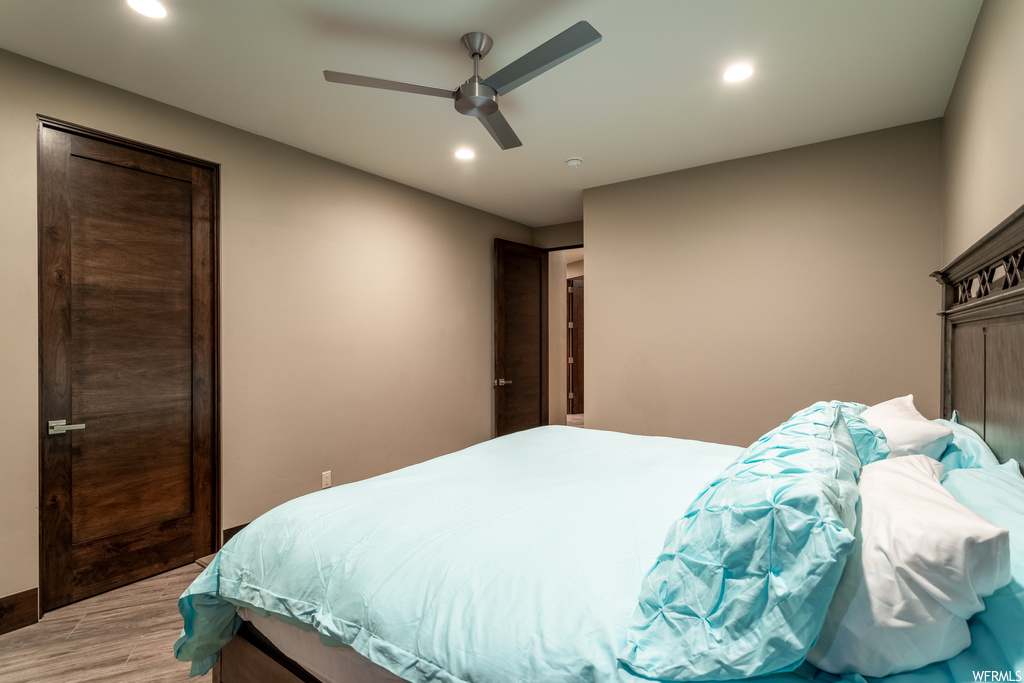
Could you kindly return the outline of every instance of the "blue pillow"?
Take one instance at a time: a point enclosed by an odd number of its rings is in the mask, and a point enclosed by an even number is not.
[[[943,465],[946,471],[963,468],[973,468],[993,466],[999,466],[999,461],[980,435],[964,425],[959,423],[954,412],[954,420],[939,419],[932,421],[953,430],[953,439],[939,460]]]
[[[671,680],[725,680],[791,670],[797,667],[817,638],[846,559],[853,547],[858,495],[856,481],[861,465],[839,403],[818,403],[794,415],[790,420],[755,442],[696,498],[685,515],[670,527],[661,555],[642,583],[638,606],[626,635],[627,646],[618,659],[630,670],[644,677]]]

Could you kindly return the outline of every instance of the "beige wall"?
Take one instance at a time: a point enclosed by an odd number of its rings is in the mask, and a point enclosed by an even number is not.
[[[941,264],[940,123],[932,121],[584,191],[587,286],[586,426],[746,445],[799,409],[819,399],[842,399],[870,403],[913,392],[923,413],[937,417],[939,370],[938,286],[927,276]]]
[[[1019,0],[985,0],[980,12],[945,113],[943,135],[945,212],[944,261],[950,261],[996,226],[1024,203],[1024,3]]]
[[[244,523],[277,503],[319,488],[320,472],[331,468],[335,484],[370,476],[487,439],[492,435],[493,237],[530,243],[531,229],[82,78],[0,51],[0,446],[0,597],[37,586],[37,395],[36,113],[43,114],[221,163],[221,232],[223,519],[225,528]]]
[[[582,221],[573,222],[541,227],[533,229],[533,244],[541,248],[550,249],[583,245],[584,225]]]
[[[582,259],[567,263],[566,271],[566,275],[569,279],[577,277],[582,277],[584,274],[584,260]]]

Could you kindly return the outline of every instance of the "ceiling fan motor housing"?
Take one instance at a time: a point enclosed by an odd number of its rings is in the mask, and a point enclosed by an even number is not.
[[[482,82],[479,77],[474,76],[456,90],[454,100],[456,110],[465,115],[479,118],[489,116],[498,110],[497,94],[495,90]]]

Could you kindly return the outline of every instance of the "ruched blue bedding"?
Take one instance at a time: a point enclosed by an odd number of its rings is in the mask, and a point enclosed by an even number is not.
[[[821,403],[801,412],[751,446],[704,490],[682,518],[671,525],[662,553],[644,580],[637,613],[627,633],[627,647],[621,659],[628,668],[648,678],[674,680],[725,680],[794,670],[816,640],[853,543],[856,524],[857,484],[861,464],[840,404]]]

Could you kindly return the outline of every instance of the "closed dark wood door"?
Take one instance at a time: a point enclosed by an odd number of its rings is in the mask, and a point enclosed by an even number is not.
[[[547,281],[547,252],[543,249],[498,239],[495,243],[495,421],[497,436],[548,424]]]
[[[40,387],[41,486],[40,515],[40,599],[44,611],[180,566],[213,551],[217,524],[215,498],[217,404],[216,391],[216,166],[48,121],[39,122]],[[50,424],[64,419],[66,428]]]

